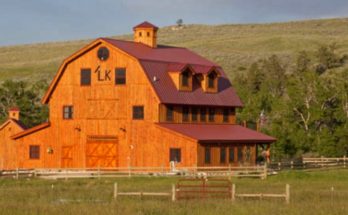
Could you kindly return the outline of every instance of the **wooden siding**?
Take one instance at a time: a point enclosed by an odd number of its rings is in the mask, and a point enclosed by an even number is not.
[[[13,121],[9,119],[5,122],[3,124],[0,129],[0,169],[15,169],[19,167],[18,164],[18,149],[17,151],[18,144],[15,140],[11,139],[11,136],[22,131],[23,129]]]

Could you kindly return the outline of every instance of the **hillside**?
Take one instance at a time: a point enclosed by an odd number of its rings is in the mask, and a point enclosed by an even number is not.
[[[220,64],[229,74],[233,78],[233,74],[238,71],[248,68],[250,64],[258,59],[263,58],[272,54],[277,54],[286,63],[291,61],[298,52],[304,49],[314,52],[320,45],[335,42],[338,44],[338,52],[343,53],[348,53],[348,18],[342,19],[315,20],[283,23],[265,24],[231,25],[187,25],[184,29],[178,30],[173,30],[169,27],[161,28],[158,36],[160,44],[186,47]],[[63,59],[89,42],[91,40],[81,40],[77,41],[59,42],[16,46],[0,47],[0,82],[9,79],[34,81],[40,79],[44,79],[51,80]],[[131,40],[131,35],[116,36],[115,38],[119,38]]]

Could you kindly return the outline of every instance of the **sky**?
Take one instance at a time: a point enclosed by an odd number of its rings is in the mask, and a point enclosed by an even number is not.
[[[86,39],[132,33],[132,27],[146,20],[160,27],[175,24],[180,17],[187,24],[232,24],[280,22],[296,20],[343,17],[348,17],[348,0],[0,0],[0,46],[35,43],[40,42]]]

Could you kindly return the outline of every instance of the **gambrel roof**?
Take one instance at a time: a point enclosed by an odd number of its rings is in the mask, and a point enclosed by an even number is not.
[[[103,42],[110,44],[137,59],[142,67],[153,87],[161,103],[172,104],[198,105],[221,106],[227,106],[242,107],[243,105],[223,70],[220,66],[185,48],[166,46],[159,45],[157,48],[152,48],[141,43],[105,38],[100,38],[65,60],[49,88],[49,89],[43,99],[43,103],[48,103],[49,98],[66,66],[70,62],[79,56],[80,56],[84,49],[89,50]],[[194,73],[206,74],[213,69],[217,71],[220,75],[218,86],[219,86],[218,93],[205,93],[201,87],[195,86],[192,91],[178,91],[168,73],[168,71],[174,68],[183,68],[189,65],[194,71]]]

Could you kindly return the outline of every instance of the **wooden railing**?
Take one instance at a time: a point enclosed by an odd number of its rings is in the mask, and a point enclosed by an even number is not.
[[[24,177],[37,177],[50,179],[67,178],[89,178],[112,177],[128,177],[145,175],[156,176],[186,176],[206,178],[207,177],[252,177],[265,179],[267,176],[267,166],[251,166],[237,167],[231,166],[229,167],[178,167],[174,168],[166,167],[131,167],[109,168],[87,168],[83,169],[79,168],[61,169],[26,169],[4,170],[0,172],[0,177],[11,177],[15,178]]]

